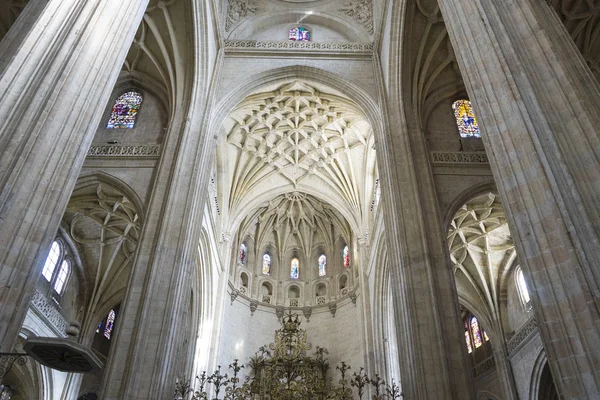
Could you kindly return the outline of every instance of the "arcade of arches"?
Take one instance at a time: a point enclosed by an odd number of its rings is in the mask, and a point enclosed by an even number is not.
[[[400,384],[404,400],[476,400],[600,399],[600,23],[596,0],[9,0],[0,4],[0,350],[3,354],[31,352],[31,344],[43,339],[86,351],[95,366],[85,373],[69,372],[69,360],[62,360],[63,371],[49,367],[50,353],[10,365],[7,357],[0,358],[0,399],[172,399],[178,379],[188,379],[238,359],[244,364],[263,345],[270,343],[284,313],[297,313],[312,345],[328,348],[331,378],[336,380],[340,361]]]

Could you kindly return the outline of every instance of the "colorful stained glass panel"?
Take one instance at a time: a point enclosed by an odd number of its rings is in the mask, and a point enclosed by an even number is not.
[[[468,353],[472,353],[472,347],[471,342],[470,335],[468,331],[465,331],[465,339],[468,351]]]
[[[104,334],[105,337],[110,340],[114,325],[116,314],[114,310],[111,310],[108,315],[107,320],[105,325]]]
[[[325,276],[326,274],[326,257],[325,255],[321,255],[319,258],[318,268],[319,272],[319,276]]]
[[[303,27],[296,27],[289,30],[288,40],[292,41],[310,41],[310,31]]]
[[[467,100],[460,100],[453,103],[453,108],[459,132],[462,138],[480,138],[481,136],[477,121],[474,114],[471,102]]]
[[[348,246],[345,246],[343,250],[343,264],[344,268],[348,268],[350,265],[350,255]]]
[[[239,260],[240,264],[245,265],[246,263],[247,253],[247,249],[244,243],[240,247],[239,256]]]
[[[482,343],[482,339],[480,330],[477,318],[473,317],[471,320],[471,329],[473,337],[473,340],[475,348],[477,348],[481,347]]]
[[[106,127],[108,129],[130,129],[134,127],[137,115],[141,106],[142,98],[141,94],[135,91],[131,91],[125,93],[118,97],[114,104],[112,112]]]
[[[293,258],[291,262],[290,277],[292,279],[298,279],[299,277],[299,262],[297,258]]]
[[[271,258],[268,254],[264,254],[263,258],[262,273],[268,275],[270,275],[271,265]]]

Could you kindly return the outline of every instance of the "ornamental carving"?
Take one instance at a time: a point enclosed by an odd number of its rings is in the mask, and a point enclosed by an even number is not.
[[[365,52],[371,52],[373,49],[373,43],[357,43],[335,42],[321,42],[299,41],[268,41],[246,40],[225,40],[224,45],[225,49],[244,49],[267,50],[284,50],[288,49],[299,50],[322,51],[342,51]]]
[[[448,163],[453,164],[489,164],[488,158],[485,152],[432,152],[432,162],[435,164],[444,164]]]
[[[228,32],[236,24],[246,17],[258,11],[258,7],[253,4],[251,0],[229,0],[228,3],[225,28]]]
[[[338,10],[353,18],[357,21],[361,23],[367,31],[372,35],[374,31],[373,26],[373,7],[372,0],[345,0],[343,3],[344,7]]]
[[[63,337],[66,336],[65,332],[68,326],[67,322],[60,312],[56,309],[40,291],[36,290],[33,296],[30,304],[36,310],[58,331],[60,332]]]
[[[124,146],[116,145],[100,145],[98,146],[91,146],[88,151],[87,156],[129,156],[156,157],[160,155],[160,145],[122,145]]]
[[[516,351],[525,341],[538,331],[537,323],[534,317],[532,317],[521,327],[507,343],[507,350],[509,355]]]

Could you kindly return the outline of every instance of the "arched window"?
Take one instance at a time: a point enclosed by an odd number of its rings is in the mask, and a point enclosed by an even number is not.
[[[61,249],[59,244],[56,240],[52,244],[50,251],[43,268],[42,274],[48,282],[52,281],[54,271],[58,263],[59,259],[61,255]]]
[[[345,246],[343,250],[343,264],[344,268],[348,268],[350,265],[350,255],[348,246]]]
[[[55,290],[58,294],[62,294],[64,290],[67,279],[69,275],[70,269],[70,265],[67,260],[63,260],[61,264],[60,270],[59,270],[55,281],[53,286]]]
[[[530,298],[522,269],[519,267],[516,272],[516,284],[521,301],[524,305],[526,305],[530,302]]]
[[[136,120],[142,101],[142,94],[136,91],[129,91],[124,93],[116,99],[115,103],[106,127],[108,129],[130,129],[134,127]]]
[[[318,266],[319,276],[325,276],[326,274],[326,257],[323,253],[319,258],[318,262]]]
[[[107,318],[104,331],[104,335],[106,338],[110,340],[113,329],[116,316],[116,314],[114,310],[110,310],[110,311]]]
[[[470,336],[469,331],[467,328],[465,331],[465,339],[469,355],[471,352],[472,354],[472,348]]]
[[[44,265],[42,272],[43,277],[49,282],[50,287],[54,289],[55,294],[62,295],[65,289],[70,273],[71,267],[70,262],[67,258],[67,255],[62,244],[56,240],[52,243],[51,248]],[[58,269],[57,266],[61,266]]]
[[[247,250],[246,245],[242,243],[240,247],[239,254],[239,263],[243,265],[246,265],[247,254]]]
[[[478,321],[476,317],[472,317],[470,323],[474,346],[476,349],[482,346],[482,336],[480,330]]]
[[[303,27],[295,27],[289,30],[288,39],[291,41],[310,41],[310,31],[307,29]]]
[[[266,252],[263,257],[262,273],[268,275],[270,275],[271,271],[271,258],[268,253],[267,255]]]
[[[298,279],[299,277],[299,261],[297,258],[293,258],[291,262],[290,271],[290,278],[293,279]]]
[[[474,114],[471,102],[467,100],[459,100],[453,103],[453,108],[459,132],[461,138],[480,138],[481,135],[476,118]]]

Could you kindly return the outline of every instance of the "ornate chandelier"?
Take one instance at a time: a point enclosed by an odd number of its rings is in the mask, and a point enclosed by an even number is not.
[[[213,400],[306,400],[344,400],[361,399],[370,384],[372,386],[373,400],[393,400],[401,398],[400,388],[392,381],[390,386],[376,374],[374,379],[368,377],[362,368],[350,377],[348,371],[352,368],[343,361],[336,368],[342,377],[336,384],[328,373],[330,368],[328,360],[324,357],[329,353],[326,349],[317,346],[313,358],[306,354],[313,347],[307,340],[306,330],[300,329],[300,316],[291,312],[282,318],[282,327],[274,332],[274,342],[267,346],[262,346],[250,359],[247,365],[252,371],[240,384],[239,373],[244,367],[237,359],[228,366],[233,375],[223,374],[220,365],[210,376],[205,371],[191,384],[190,380],[177,379],[174,400],[184,400],[209,399],[209,392],[213,393]]]

